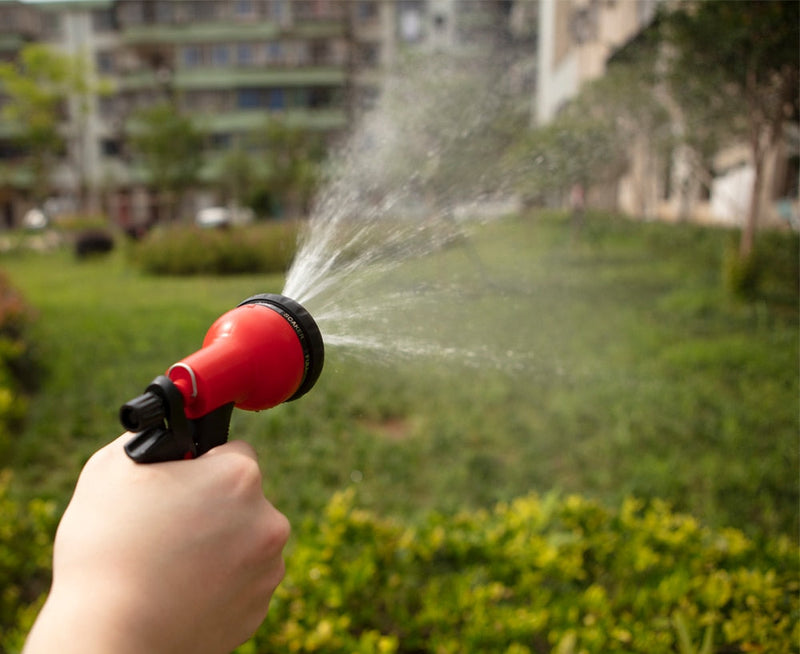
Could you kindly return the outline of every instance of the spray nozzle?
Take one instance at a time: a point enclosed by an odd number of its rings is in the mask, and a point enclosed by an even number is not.
[[[319,329],[310,314],[296,301],[278,294],[260,294],[247,299],[235,308],[219,317],[208,330],[201,349],[172,365],[165,376],[158,376],[142,394],[123,405],[120,410],[120,421],[124,427],[136,434],[126,446],[127,453],[136,461],[145,462],[190,458],[201,454],[226,441],[230,415],[234,407],[257,411],[299,398],[311,389],[321,373],[324,359],[324,347]]]

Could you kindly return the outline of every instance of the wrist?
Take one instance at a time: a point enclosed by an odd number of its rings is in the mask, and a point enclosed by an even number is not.
[[[79,593],[63,592],[56,587],[52,589],[29,635],[22,654],[45,654],[55,652],[62,654],[133,654],[139,652],[157,653],[163,651],[148,639],[157,635],[146,629],[135,612],[129,611],[124,601],[109,597],[108,588],[101,593],[90,592],[85,586],[81,586]]]

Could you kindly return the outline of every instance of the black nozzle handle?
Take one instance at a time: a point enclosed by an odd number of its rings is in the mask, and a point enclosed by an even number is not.
[[[162,424],[166,416],[166,407],[163,398],[152,391],[148,391],[124,404],[120,409],[120,421],[123,427],[132,432],[140,432],[152,427]]]
[[[191,426],[185,415],[183,397],[178,389],[168,377],[162,375],[155,378],[143,394],[124,404],[120,410],[120,420],[123,426],[135,434],[125,446],[126,453],[135,461],[142,463],[192,458],[198,455],[197,447]]]

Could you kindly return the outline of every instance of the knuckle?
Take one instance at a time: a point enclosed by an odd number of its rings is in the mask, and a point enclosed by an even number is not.
[[[288,519],[281,513],[269,505],[268,512],[263,521],[260,536],[260,549],[267,555],[274,555],[281,552],[287,543],[291,533],[291,526]]]
[[[262,491],[262,475],[257,462],[248,456],[230,456],[228,464],[228,473],[239,493],[245,496],[257,491],[260,495]]]

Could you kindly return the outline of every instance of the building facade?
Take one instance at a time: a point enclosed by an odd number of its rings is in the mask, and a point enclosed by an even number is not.
[[[677,147],[666,155],[654,146],[648,135],[640,135],[629,149],[627,170],[614,185],[589,190],[590,200],[594,205],[619,210],[637,217],[675,221],[692,219],[699,221],[734,226],[743,224],[751,202],[753,169],[748,147],[734,146],[719,152],[714,163],[714,176],[710,180],[700,174],[687,147]],[[584,84],[603,75],[611,59],[652,23],[661,0],[539,0],[537,88],[534,103],[534,124],[546,124],[578,93]],[[791,224],[794,229],[800,228],[797,184],[800,141],[796,125],[787,124],[783,142],[765,162],[765,183],[759,199],[763,224],[783,225]],[[675,116],[672,128],[676,135],[681,130],[679,117]]]
[[[129,136],[137,110],[168,100],[204,130],[206,163],[200,175],[209,192],[193,194],[195,207],[219,201],[213,189],[224,154],[236,148],[253,149],[253,136],[271,120],[279,120],[333,139],[348,128],[360,110],[370,105],[379,92],[383,72],[390,69],[406,49],[445,49],[473,41],[483,32],[507,28],[515,2],[490,0],[79,0],[28,3],[24,0],[0,0],[0,57],[12,61],[26,43],[42,42],[59,52],[85,61],[91,95],[71,99],[65,108],[63,129],[67,145],[51,178],[54,209],[110,213],[121,223],[151,221],[156,210],[152,192],[130,153]],[[36,196],[24,172],[24,155],[14,144],[13,134],[4,134],[0,124],[0,171],[10,171],[0,179],[0,203],[6,200],[6,224],[14,224]]]

